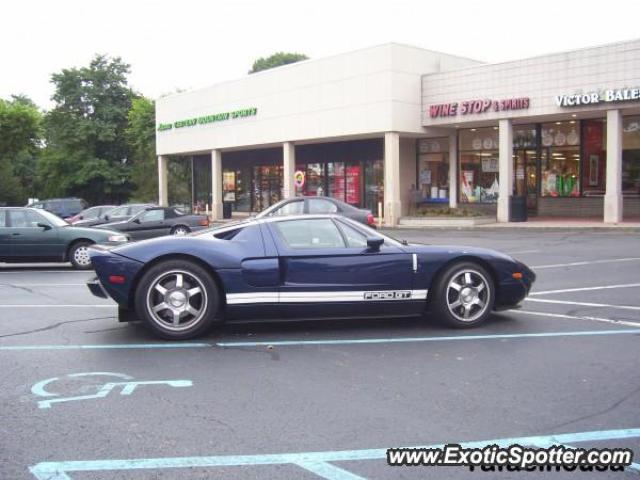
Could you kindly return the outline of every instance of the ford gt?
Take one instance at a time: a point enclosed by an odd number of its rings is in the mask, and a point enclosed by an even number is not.
[[[87,284],[94,295],[113,298],[119,306],[120,321],[142,320],[158,336],[173,341],[199,336],[216,323],[248,320],[358,318],[421,316],[427,312],[454,327],[462,328],[481,325],[494,310],[513,308],[526,297],[535,279],[535,274],[527,266],[505,254],[482,248],[422,245],[398,241],[351,219],[333,215],[303,215],[252,219],[184,236],[163,237],[116,247],[93,246],[89,252],[97,277]]]

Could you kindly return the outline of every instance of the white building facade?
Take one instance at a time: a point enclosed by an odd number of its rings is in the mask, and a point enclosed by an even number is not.
[[[370,210],[392,227],[405,215],[458,206],[496,216],[498,221],[513,221],[515,210],[542,217],[594,217],[613,223],[640,216],[640,41],[635,41],[493,65],[400,44],[388,44],[320,59],[301,62],[247,76],[241,79],[158,99],[156,110],[160,204],[177,201],[169,196],[168,182],[180,181],[167,172],[170,161],[189,165],[191,184],[189,202],[200,210],[211,209],[215,218],[222,218],[224,201],[236,212],[258,211],[283,198],[299,195],[327,195]]]

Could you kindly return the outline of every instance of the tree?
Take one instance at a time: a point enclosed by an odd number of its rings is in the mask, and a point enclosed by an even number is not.
[[[252,68],[248,73],[250,74],[284,65],[289,64],[308,59],[308,57],[304,54],[296,53],[278,52],[266,58],[261,57],[254,61]]]
[[[45,117],[46,149],[38,169],[44,196],[58,196],[75,195],[83,197],[92,203],[120,202],[128,198],[131,188],[128,161],[129,150],[125,137],[128,120],[127,116],[135,96],[128,85],[127,78],[130,67],[119,58],[112,58],[102,55],[96,55],[88,67],[65,69],[51,76],[55,87],[54,100],[55,106]]]
[[[126,130],[126,138],[130,154],[131,166],[131,179],[134,185],[133,197],[136,201],[147,202],[156,202],[158,198],[157,164],[155,134],[155,101],[142,96],[133,100],[131,109],[128,113],[128,126]]]
[[[34,194],[33,187],[36,160],[40,150],[42,115],[32,101],[24,96],[12,96],[12,100],[6,100],[0,99],[0,204],[20,205],[27,201],[27,197]]]

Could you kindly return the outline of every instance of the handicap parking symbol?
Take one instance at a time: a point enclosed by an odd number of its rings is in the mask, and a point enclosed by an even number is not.
[[[87,372],[66,375],[62,377],[54,377],[38,382],[32,386],[31,391],[35,396],[46,398],[38,401],[38,408],[43,409],[49,409],[53,405],[67,402],[100,399],[108,396],[111,392],[119,390],[121,396],[131,395],[139,386],[160,385],[176,388],[193,387],[192,380],[166,380],[144,381],[134,381],[134,378],[126,374],[110,372]],[[80,387],[78,393],[92,392],[87,394],[66,396],[61,393],[53,393],[50,388],[52,385],[64,383],[76,379],[89,379],[93,382]],[[95,382],[95,378],[110,377],[121,381]]]

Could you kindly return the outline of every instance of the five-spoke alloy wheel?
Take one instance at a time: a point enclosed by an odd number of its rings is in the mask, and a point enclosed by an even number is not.
[[[83,270],[90,269],[92,266],[91,260],[88,249],[92,244],[91,242],[81,241],[76,243],[70,248],[68,256],[69,260],[72,264],[74,268]]]
[[[491,275],[480,265],[470,262],[465,262],[452,265],[438,278],[433,296],[434,310],[447,324],[461,328],[475,326],[484,321],[491,312],[495,298],[494,285]]]
[[[145,320],[148,326],[165,338],[176,340],[195,337],[205,331],[213,322],[218,309],[219,301],[217,286],[207,271],[199,265],[189,261],[171,260],[159,264],[150,269],[143,277],[136,291],[136,306],[139,316]]]

